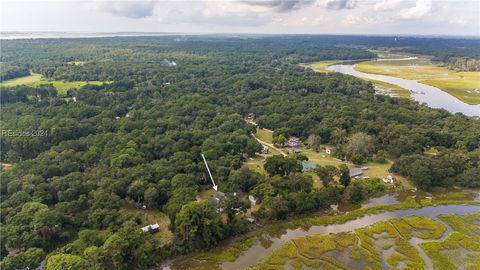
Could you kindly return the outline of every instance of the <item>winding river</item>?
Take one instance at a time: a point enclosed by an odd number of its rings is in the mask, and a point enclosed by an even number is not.
[[[421,83],[415,80],[410,80],[384,75],[374,74],[361,72],[354,69],[355,64],[335,64],[337,65],[332,65],[327,68],[329,70],[355,76],[361,78],[377,80],[400,86],[405,89],[410,90],[412,98],[421,103],[426,103],[429,107],[436,108],[442,108],[452,113],[460,112],[468,116],[480,116],[480,105],[471,105],[463,102],[451,95],[435,87]],[[402,60],[401,58],[396,60]]]
[[[194,270],[210,270],[219,269],[232,270],[243,269],[261,262],[269,253],[287,242],[297,238],[309,235],[348,232],[379,222],[394,218],[400,218],[413,215],[425,216],[438,220],[436,216],[440,214],[463,214],[467,213],[480,212],[480,205],[443,205],[439,206],[424,207],[419,209],[410,209],[387,212],[366,216],[340,224],[313,226],[308,229],[299,228],[290,230],[286,230],[283,234],[276,236],[265,236],[265,239],[257,241],[255,244],[243,253],[234,262],[229,262],[217,263],[197,260],[190,256],[178,258],[168,262],[154,269],[171,270],[189,269]],[[431,268],[431,264],[426,259],[427,268]],[[219,247],[220,251],[223,248]]]

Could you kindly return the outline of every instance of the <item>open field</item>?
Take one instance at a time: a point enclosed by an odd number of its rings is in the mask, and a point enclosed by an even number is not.
[[[5,81],[0,83],[0,86],[9,87],[20,85],[29,85],[37,83],[42,80],[42,75],[37,73],[31,73],[31,75],[12,79],[8,80]]]
[[[480,72],[458,72],[450,70],[445,67],[434,65],[430,60],[421,58],[417,59],[404,61],[368,61],[357,64],[354,69],[362,72],[385,75],[413,80],[417,80],[421,82],[438,88],[448,93],[469,104],[480,104]]]
[[[260,155],[257,155],[257,156],[252,159],[254,160],[246,160],[248,161],[244,163],[250,170],[266,175],[266,172],[263,166],[264,165],[265,157]],[[277,153],[276,153],[277,155],[279,154]]]
[[[255,134],[256,137],[261,140],[269,144],[272,144],[273,136],[273,132],[270,131],[266,129],[258,128]]]
[[[164,213],[158,210],[140,209],[135,208],[132,204],[124,203],[122,210],[127,212],[135,216],[138,216],[142,221],[142,225],[145,225],[158,223],[160,227],[160,231],[154,234],[159,240],[163,245],[170,243],[173,239],[173,234],[170,230],[169,225],[170,227],[170,220],[168,216]]]
[[[66,95],[68,89],[75,88],[79,88],[85,85],[89,84],[100,85],[105,82],[99,81],[58,81],[52,80],[54,81],[46,80],[41,74],[35,73],[31,73],[31,75],[13,79],[5,81],[0,83],[0,87],[2,86],[7,87],[11,87],[19,85],[25,85],[33,87],[38,86],[44,84],[52,84],[57,90],[59,95]]]

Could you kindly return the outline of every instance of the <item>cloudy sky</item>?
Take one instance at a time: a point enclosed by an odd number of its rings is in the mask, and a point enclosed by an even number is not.
[[[115,1],[111,0],[88,0],[84,1],[66,0],[1,0],[1,31],[55,31],[78,32],[173,32],[196,33],[272,33],[353,34],[407,34],[430,35],[468,35],[480,36],[480,0],[262,0],[198,0],[194,1],[174,0],[170,1],[152,0]]]

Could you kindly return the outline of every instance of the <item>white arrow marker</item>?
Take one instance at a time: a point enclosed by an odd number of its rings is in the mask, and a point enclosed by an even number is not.
[[[203,154],[203,152],[201,155],[203,159],[205,164],[211,180],[212,181],[214,190],[216,191],[218,190],[218,186],[215,183],[209,168],[206,160]]]

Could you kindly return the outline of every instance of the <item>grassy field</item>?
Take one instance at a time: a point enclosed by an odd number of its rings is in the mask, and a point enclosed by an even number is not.
[[[40,74],[35,73],[31,73],[31,75],[12,79],[8,80],[5,81],[0,83],[0,86],[9,87],[20,85],[28,85],[35,84],[41,81],[42,79],[42,75]]]
[[[25,85],[35,87],[44,84],[52,84],[57,90],[60,96],[66,95],[67,90],[73,88],[79,88],[87,84],[101,85],[105,82],[99,81],[66,81],[46,80],[41,74],[35,73],[31,73],[31,75],[13,79],[5,81],[0,83],[0,87],[2,86],[7,87],[11,87],[19,85]]]
[[[434,86],[448,93],[469,104],[480,104],[480,72],[458,72],[450,70],[445,67],[434,65],[429,59],[419,58],[419,59],[404,61],[368,61],[357,64],[355,69],[362,72],[385,75],[407,79],[416,80],[426,84]]]
[[[418,251],[408,240],[414,237],[425,239],[439,239],[446,229],[444,224],[426,217],[416,216],[408,217],[381,222],[350,232],[314,235],[298,238],[286,243],[274,251],[262,262],[251,269],[301,269],[305,266],[309,269],[383,269],[387,266],[393,269],[423,269],[425,264]]]
[[[163,245],[170,243],[173,239],[173,234],[170,230],[169,225],[170,227],[170,220],[168,216],[164,213],[158,210],[151,210],[147,209],[145,210],[136,208],[132,205],[125,203],[122,208],[122,210],[127,212],[135,216],[139,216],[142,221],[142,225],[145,225],[158,223],[160,227],[160,231],[154,235],[158,238]]]
[[[265,157],[263,156],[258,155],[252,160],[247,160],[247,162],[243,163],[251,170],[265,175],[267,174],[263,166],[265,161]]]
[[[270,131],[265,129],[257,128],[257,130],[255,134],[256,137],[263,141],[267,143],[272,144],[273,136],[273,132]]]

